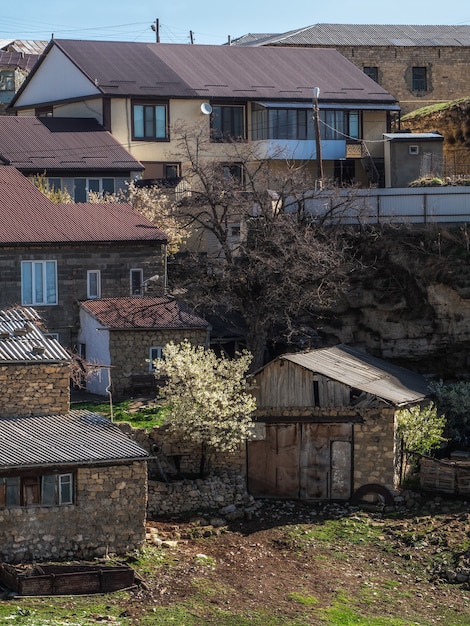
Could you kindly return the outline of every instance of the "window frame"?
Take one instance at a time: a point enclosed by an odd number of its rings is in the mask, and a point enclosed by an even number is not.
[[[247,131],[246,114],[247,108],[245,103],[217,103],[212,105],[212,111],[210,115],[210,137],[212,142],[219,143],[245,142],[247,138]],[[235,116],[235,111],[242,113],[240,119],[236,123]],[[238,122],[241,122],[241,134],[236,133]],[[220,124],[214,124],[220,118]]]
[[[161,346],[153,346],[149,348],[149,372],[155,372],[155,367],[153,363],[155,360],[162,359],[163,357],[163,347]],[[156,351],[157,352],[157,356],[153,356],[154,351]]]
[[[73,505],[75,501],[75,477],[73,472],[65,472],[63,473],[48,473],[28,474],[0,477],[0,509],[17,508],[47,507]]]
[[[40,260],[27,260],[21,261],[21,301],[23,306],[54,306],[58,304],[58,286],[57,261],[52,259]],[[48,301],[48,292],[51,288],[49,282],[52,278],[54,301]],[[39,287],[39,278],[42,278],[41,282],[42,284],[41,289],[43,296],[41,301],[37,296]],[[48,264],[51,264],[53,268],[53,276],[48,271]],[[38,267],[42,267],[41,274],[43,276],[38,276],[37,271]],[[26,273],[26,268],[31,265],[30,275]],[[31,282],[30,288],[26,283],[27,278]],[[26,289],[32,293],[26,295]]]
[[[87,299],[97,299],[101,298],[101,272],[98,268],[93,270],[87,270]],[[94,294],[92,288],[92,283],[91,281],[93,276],[96,276],[96,289]]]
[[[133,297],[142,297],[144,289],[143,272],[143,268],[131,268],[129,272],[130,282],[130,295]],[[140,277],[138,290],[134,289],[133,284],[134,286],[133,275],[138,273]]]
[[[411,85],[412,91],[417,92],[425,92],[428,90],[427,83],[427,66],[413,66],[411,79],[412,83]]]
[[[0,72],[0,93],[15,93],[15,70],[2,69]]]
[[[131,102],[131,113],[132,139],[136,141],[164,142],[170,140],[169,133],[169,105],[168,101],[146,101],[136,100]],[[158,130],[162,123],[158,119],[156,112],[161,109],[164,111],[164,118],[163,122],[164,132],[159,135]],[[142,107],[142,120],[137,121],[136,116],[136,109]],[[142,123],[142,133],[138,133],[137,129]],[[153,114],[150,120],[150,114],[152,108]],[[153,131],[151,132],[151,126],[153,126]]]
[[[378,66],[364,66],[363,68],[363,72],[376,83],[379,84],[378,71],[379,70]]]

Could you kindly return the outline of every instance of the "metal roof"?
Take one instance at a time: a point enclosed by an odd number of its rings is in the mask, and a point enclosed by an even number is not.
[[[54,204],[14,167],[6,165],[0,167],[0,245],[17,245],[78,243],[153,242],[166,243],[167,238],[164,233],[129,205],[124,203],[104,204],[88,204],[82,203]]]
[[[47,45],[48,41],[36,40],[28,40],[6,39],[0,39],[0,49],[7,51],[23,53],[23,54],[38,55],[43,53]]]
[[[430,132],[426,133],[384,133],[383,136],[390,141],[428,141],[432,140],[434,141],[439,140],[444,141],[444,137],[440,134],[435,132]]]
[[[20,68],[29,71],[32,69],[39,58],[39,54],[25,54],[21,52],[9,51],[0,51],[0,67],[5,68]]]
[[[376,46],[405,47],[421,47],[470,46],[470,25],[392,25],[370,24],[316,24],[290,31],[280,35],[274,34],[270,36],[262,33],[257,40],[255,35],[246,35],[233,41],[231,45],[240,46],[264,46],[268,45],[295,46]]]
[[[329,49],[223,46],[97,41],[63,40],[54,39],[39,62],[21,87],[12,104],[19,98],[46,58],[49,50],[54,46],[65,54],[103,94],[119,97],[214,98],[236,100],[256,99],[311,100],[313,87],[320,86],[320,101],[393,103],[396,99],[337,51]]]
[[[81,307],[96,318],[102,325],[112,330],[137,330],[186,329],[206,329],[210,326],[208,322],[191,311],[183,304],[170,297],[128,297],[126,298],[109,298],[98,300],[90,300],[81,303]]]
[[[58,170],[65,171],[90,170],[96,172],[105,170],[109,172],[127,173],[144,170],[144,166],[116,141],[116,139],[93,118],[66,118],[19,116],[0,116],[0,153],[9,160],[10,164],[25,172],[47,172],[48,176]]]
[[[125,460],[145,460],[148,456],[147,452],[123,433],[119,428],[103,415],[86,411],[71,410],[68,414],[3,418],[0,419],[0,465],[1,469],[31,467],[49,465],[77,465],[91,463],[104,463]]]
[[[0,310],[0,363],[35,362],[57,362],[70,361],[70,356],[55,338],[45,335],[40,328],[42,324],[41,318],[35,310],[29,307],[20,307],[7,310]]]
[[[313,372],[318,373],[382,399],[389,401],[398,406],[419,402],[429,395],[429,389],[426,380],[420,375],[409,370],[390,364],[385,361],[341,344],[333,347],[318,349],[303,353],[289,354],[283,355],[279,358],[295,363]]]

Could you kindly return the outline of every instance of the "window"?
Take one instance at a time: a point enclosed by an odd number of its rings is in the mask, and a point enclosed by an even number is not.
[[[372,66],[365,66],[363,69],[364,73],[372,79],[377,83],[379,82],[378,77],[378,67]]]
[[[245,139],[245,125],[244,121],[245,113],[245,107],[241,105],[235,106],[216,105],[212,107],[211,122],[211,138],[215,141],[239,141]]]
[[[360,133],[359,112],[354,110],[350,111],[332,110],[320,110],[320,118],[322,123],[321,128],[321,135],[322,139],[329,140],[354,139],[359,139]]]
[[[302,109],[268,108],[254,106],[252,117],[252,132],[253,140],[274,139],[305,140],[314,138],[313,121],[313,111],[309,109]]]
[[[417,145],[410,145],[409,148],[409,154],[412,155],[418,155],[419,153],[419,146]]]
[[[22,305],[57,305],[57,270],[56,261],[23,261],[21,265],[21,271]]]
[[[149,371],[153,372],[155,370],[154,361],[163,357],[162,353],[163,349],[162,347],[151,347],[149,353]]]
[[[0,91],[5,92],[14,92],[15,90],[14,71],[4,70],[0,72]]]
[[[54,474],[23,476],[4,477],[0,478],[0,507],[29,506],[41,505],[46,506],[53,506],[64,505],[73,503],[73,476],[70,472],[66,474]]]
[[[149,140],[168,140],[167,121],[167,105],[163,103],[159,104],[133,104],[133,135],[134,139]]]
[[[143,295],[143,269],[130,269],[130,292],[132,296],[139,296]]]
[[[412,91],[427,91],[427,74],[426,67],[412,67]]]
[[[101,281],[100,270],[87,270],[87,299],[96,299],[101,297]]]
[[[221,165],[224,179],[228,181],[231,180],[239,183],[243,183],[243,173],[244,175],[243,165],[239,163],[226,163]]]
[[[105,195],[106,193],[113,194],[115,190],[115,178],[74,178],[74,192],[73,194],[75,202],[87,202],[89,192]],[[49,181],[54,180],[60,180],[58,179],[49,179]]]

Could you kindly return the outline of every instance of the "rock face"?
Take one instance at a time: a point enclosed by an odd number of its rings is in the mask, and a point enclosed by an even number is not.
[[[430,225],[423,228],[399,227],[380,232],[375,239],[370,236],[359,237],[355,244],[362,268],[352,273],[349,289],[319,329],[326,343],[330,345],[340,342],[365,349],[372,354],[435,377],[463,379],[470,378],[470,254],[466,227],[460,226],[445,228]]]

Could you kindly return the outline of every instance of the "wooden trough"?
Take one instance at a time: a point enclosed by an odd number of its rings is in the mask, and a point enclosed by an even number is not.
[[[125,565],[108,566],[104,565],[76,565],[72,564],[64,565],[56,564],[46,565],[36,565],[17,567],[7,564],[0,564],[0,583],[21,596],[77,595],[82,594],[104,593],[113,592],[133,586],[135,581],[135,573],[133,569]]]

